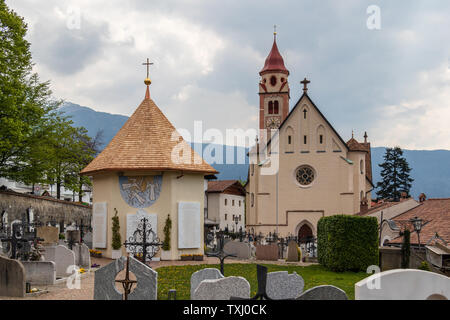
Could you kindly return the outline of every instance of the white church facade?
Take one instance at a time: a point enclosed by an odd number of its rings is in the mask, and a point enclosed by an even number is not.
[[[321,217],[338,214],[353,214],[366,210],[371,205],[372,177],[370,144],[365,133],[364,142],[360,143],[353,138],[345,142],[308,95],[308,79],[303,81],[303,94],[289,113],[290,89],[288,79],[289,73],[278,50],[275,36],[272,49],[260,74],[259,93],[260,99],[259,124],[261,132],[266,133],[269,138],[260,137],[256,147],[250,151],[251,161],[246,189],[247,195],[246,207],[247,231],[266,234],[275,232],[281,236],[294,235],[301,239],[317,235],[317,223]]]

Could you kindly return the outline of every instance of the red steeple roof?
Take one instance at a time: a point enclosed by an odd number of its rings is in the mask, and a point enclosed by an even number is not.
[[[284,64],[284,61],[278,49],[276,42],[276,35],[274,35],[274,40],[272,48],[267,58],[266,58],[264,67],[260,72],[260,74],[270,71],[277,71],[289,74],[289,72],[286,68]]]

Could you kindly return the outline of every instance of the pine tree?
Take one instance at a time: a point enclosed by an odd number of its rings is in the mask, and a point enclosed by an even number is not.
[[[378,165],[382,168],[381,174],[382,180],[376,184],[378,189],[377,194],[378,198],[396,200],[400,199],[401,193],[405,191],[408,196],[412,185],[413,180],[410,176],[411,167],[403,156],[403,151],[399,146],[394,148],[387,148],[384,157],[384,162]]]

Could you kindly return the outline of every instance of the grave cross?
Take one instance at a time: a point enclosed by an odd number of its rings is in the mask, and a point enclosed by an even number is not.
[[[119,280],[115,280],[115,282],[120,283],[122,284],[124,291],[123,300],[128,300],[128,296],[131,292],[131,290],[134,284],[138,283],[137,282],[136,280],[131,280],[129,277],[129,253],[127,256],[126,268],[126,272],[125,279]]]
[[[17,257],[17,250],[19,246],[20,248],[20,243],[28,242],[29,241],[22,238],[21,225],[20,225],[16,223],[12,225],[12,232],[11,237],[6,237],[1,239],[2,242],[9,242],[10,244],[10,249],[11,253],[10,258],[12,259],[16,259]]]
[[[148,257],[150,261],[158,251],[162,244],[156,234],[153,230],[147,218],[144,217],[139,224],[138,227],[131,237],[124,244],[124,246],[131,250],[136,257],[140,254],[142,254],[142,261],[145,265]]]
[[[209,257],[215,257],[219,259],[220,263],[220,271],[222,275],[226,275],[224,273],[224,262],[226,258],[231,257],[236,257],[236,255],[230,254],[225,253],[223,249],[224,245],[224,237],[223,233],[221,233],[218,239],[218,251],[217,251],[213,253],[206,253],[206,256]]]
[[[252,300],[272,300],[272,299],[268,297],[266,290],[267,284],[267,275],[268,271],[267,267],[261,265],[257,265],[257,274],[258,286],[258,290],[255,296],[249,299]],[[230,300],[249,300],[238,297],[231,297]]]

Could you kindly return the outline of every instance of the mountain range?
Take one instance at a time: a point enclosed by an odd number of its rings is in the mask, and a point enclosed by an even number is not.
[[[411,176],[414,180],[411,195],[417,199],[419,194],[423,192],[430,198],[441,198],[450,197],[450,150],[404,150],[404,155],[412,169]],[[127,120],[126,116],[96,111],[90,108],[67,102],[59,110],[70,116],[74,126],[86,128],[90,136],[95,136],[99,130],[103,132],[103,147],[105,147]],[[245,164],[211,164],[219,173],[217,176],[219,180],[237,179],[244,181],[247,179],[248,169],[248,158]],[[372,147],[372,159],[373,181],[375,185],[380,179],[380,168],[378,164],[382,163],[385,151],[385,147]],[[248,153],[241,147],[218,146],[223,148],[224,155],[233,148],[235,156],[241,152]],[[204,150],[207,144],[200,146]],[[200,148],[199,144],[192,147]]]

